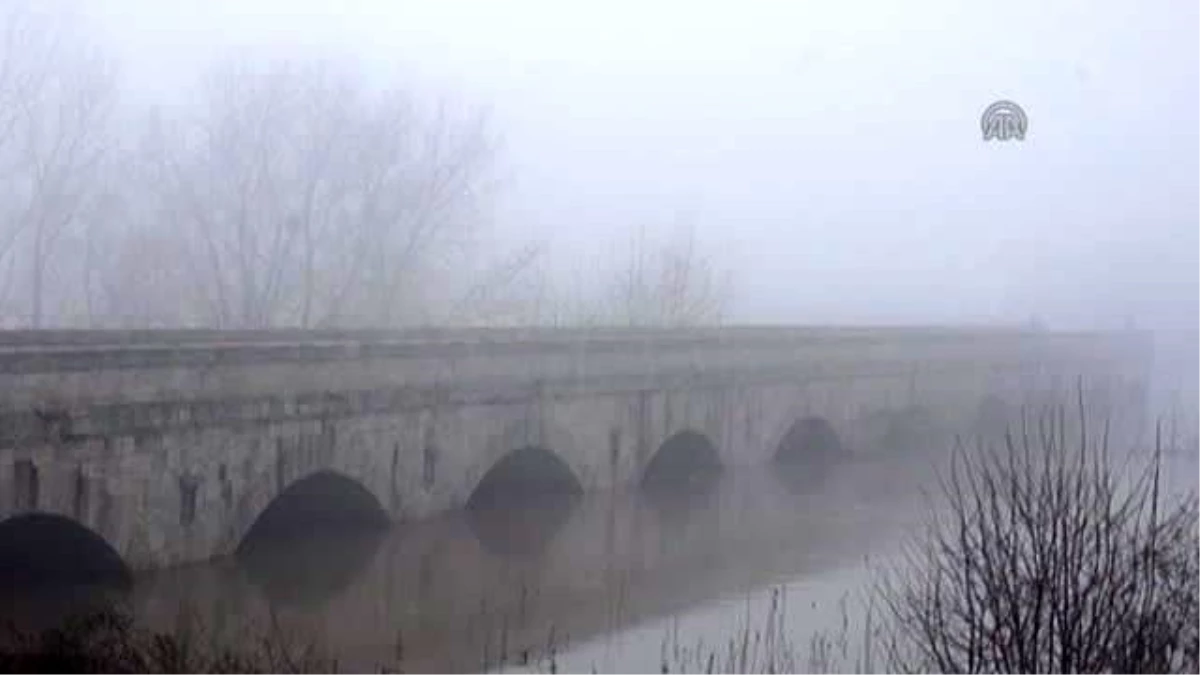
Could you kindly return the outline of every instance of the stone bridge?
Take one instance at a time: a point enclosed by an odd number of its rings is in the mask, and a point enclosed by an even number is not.
[[[195,331],[93,332],[11,332],[0,336],[0,539],[39,523],[68,523],[135,570],[175,565],[232,553],[274,503],[339,494],[344,500],[366,502],[393,521],[417,520],[463,505],[504,480],[530,490],[531,476],[569,481],[575,489],[594,490],[643,480],[657,470],[682,471],[701,464],[731,466],[785,459],[802,466],[823,452],[888,452],[892,427],[912,416],[957,431],[975,431],[990,406],[1022,404],[1087,380],[1094,404],[1127,406],[1144,396],[1145,339],[1134,334],[1054,333],[1012,329],[731,327],[678,330],[460,330],[407,332]]]

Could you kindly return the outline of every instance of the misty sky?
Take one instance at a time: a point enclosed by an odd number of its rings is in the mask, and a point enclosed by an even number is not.
[[[1143,325],[1197,327],[1200,209],[1198,205],[1199,3],[1111,1],[670,3],[393,2],[290,0],[107,0],[87,5],[137,101],[170,100],[190,87],[209,60],[239,50],[307,50],[360,60],[380,80],[399,74],[489,106],[504,141],[505,188],[496,226],[501,241],[547,240],[564,275],[605,252],[616,254],[636,226],[663,230],[691,218],[712,252],[737,270],[735,320],[788,322],[1023,321],[1036,313],[1052,326],[1119,325],[1130,315]],[[985,144],[979,129],[979,113],[998,97],[1016,100],[1030,115],[1030,132],[1025,143]]]

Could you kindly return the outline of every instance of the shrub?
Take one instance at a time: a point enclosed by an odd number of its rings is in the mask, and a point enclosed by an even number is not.
[[[0,637],[0,672],[85,673],[185,673],[330,672],[336,670],[336,663],[318,657],[312,648],[297,650],[275,631],[236,649],[220,645],[201,628],[179,629],[170,632],[147,630],[136,626],[130,614],[114,605],[70,617],[61,626],[37,631],[22,630],[11,626]]]
[[[1068,416],[1063,407],[1046,410],[1032,425],[1025,416],[998,447],[956,447],[949,470],[939,478],[941,500],[925,534],[908,547],[902,564],[885,577],[878,591],[890,623],[886,647],[893,669],[907,671],[980,672],[1199,672],[1198,583],[1200,576],[1196,494],[1166,495],[1163,490],[1163,447],[1159,433],[1153,454],[1142,471],[1118,465],[1109,454],[1107,426],[1090,429],[1081,395],[1077,415]]]

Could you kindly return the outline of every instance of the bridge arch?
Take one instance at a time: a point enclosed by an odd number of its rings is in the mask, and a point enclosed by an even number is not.
[[[514,505],[527,505],[542,498],[553,499],[580,495],[583,491],[583,485],[571,467],[557,453],[540,446],[526,445],[512,450],[491,465],[475,485],[465,503],[469,510],[483,510]]]
[[[815,466],[826,466],[845,455],[846,451],[838,434],[829,420],[821,416],[810,415],[798,419],[791,423],[774,447],[773,458],[776,464],[792,467]]]
[[[252,552],[263,543],[309,534],[315,529],[342,530],[349,528],[379,528],[385,526],[390,519],[379,498],[361,482],[339,471],[331,469],[318,469],[290,482],[283,490],[267,498],[260,496],[257,500],[266,503],[255,511],[252,520],[248,518],[236,524],[232,535],[233,545],[239,554]]]
[[[846,448],[831,422],[825,416],[807,415],[794,420],[779,438],[772,450],[772,464],[777,470],[774,474],[791,492],[808,493],[820,486],[820,481],[828,475],[834,464],[846,455]]]
[[[487,435],[482,454],[470,460],[465,482],[462,486],[463,504],[469,503],[471,497],[487,476],[503,462],[512,461],[513,453],[522,452],[526,459],[535,459],[529,452],[534,451],[549,453],[554,461],[562,464],[583,490],[589,489],[591,474],[588,469],[585,452],[581,452],[572,433],[562,425],[555,421],[548,411],[539,411],[533,414],[523,413],[516,416],[505,416],[500,425]]]
[[[857,446],[867,453],[890,455],[901,453],[917,453],[936,448],[942,442],[938,434],[945,424],[928,406],[913,404],[900,407],[891,407],[868,410],[854,419],[852,423],[857,430]]]
[[[100,534],[71,517],[48,512],[36,511],[15,515],[0,522],[0,578],[5,586],[20,589],[39,585],[90,584],[104,584],[125,585],[131,581],[132,572],[114,545]]]
[[[641,485],[643,489],[654,491],[682,487],[710,478],[722,470],[722,462],[716,446],[705,434],[689,429],[684,429],[668,437],[653,454],[641,473]]]
[[[584,491],[583,485],[570,466],[554,451],[542,447],[526,445],[510,451],[493,464],[476,484],[466,502],[467,523],[484,549],[501,557],[538,555],[554,541],[567,523]]]

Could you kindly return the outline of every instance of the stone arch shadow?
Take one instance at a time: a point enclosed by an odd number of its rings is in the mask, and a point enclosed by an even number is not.
[[[217,555],[242,553],[250,535],[271,534],[273,538],[288,538],[292,524],[283,521],[301,522],[306,512],[316,518],[318,523],[336,527],[361,524],[369,528],[381,528],[390,522],[384,499],[355,473],[337,465],[313,463],[296,467],[286,478],[274,468],[262,472],[238,497],[229,522],[223,531]]]
[[[638,484],[644,491],[657,492],[684,488],[709,481],[723,471],[723,464],[718,447],[706,434],[691,428],[685,428],[670,435],[656,448],[638,474]]]
[[[581,490],[586,491],[589,487],[590,474],[582,460],[574,436],[561,425],[549,419],[532,419],[524,416],[517,419],[508,419],[498,433],[488,436],[482,459],[471,464],[473,470],[467,478],[462,500],[464,506],[470,502],[472,496],[491,472],[504,462],[512,461],[514,454],[521,453],[523,460],[535,460],[533,449],[549,454],[542,459],[557,461],[568,471]]]
[[[32,511],[13,515],[0,522],[0,584],[6,592],[69,585],[98,585],[125,588],[132,582],[132,570],[111,540],[72,517],[49,511]]]
[[[302,537],[314,530],[337,531],[362,525],[377,528],[384,526],[389,522],[381,501],[357,480],[335,470],[322,469],[311,472],[289,483],[284,490],[275,495],[249,525],[238,542],[237,551],[243,552],[261,538]]]
[[[708,435],[693,428],[682,428],[667,436],[658,446],[645,463],[638,477],[637,501],[644,506],[658,529],[660,545],[669,549],[699,531],[713,526],[719,510],[720,494],[719,483],[726,470],[718,447]]]
[[[788,421],[772,439],[768,448],[772,472],[791,489],[798,491],[809,491],[818,487],[823,479],[829,476],[839,463],[847,460],[851,454],[836,426],[826,417],[818,414],[804,413]]]
[[[586,488],[578,470],[570,460],[574,446],[570,435],[556,425],[543,423],[534,425],[524,419],[508,424],[501,433],[491,439],[486,456],[490,461],[472,481],[464,503],[468,522],[476,537],[486,550],[500,556],[527,556],[539,554],[557,537],[573,514]]]
[[[584,490],[582,484],[568,464],[554,450],[534,445],[525,445],[512,450],[492,464],[471,490],[466,502],[466,509],[471,510],[502,508],[513,500],[527,503],[539,501],[543,497],[553,499],[566,495],[580,496]]]
[[[333,469],[317,469],[293,480],[280,492],[274,495],[249,523],[243,526],[232,551],[239,567],[251,583],[263,591],[272,604],[311,607],[320,605],[349,586],[367,566],[380,546],[390,519],[379,498],[358,480]],[[336,551],[330,552],[331,540]]]

